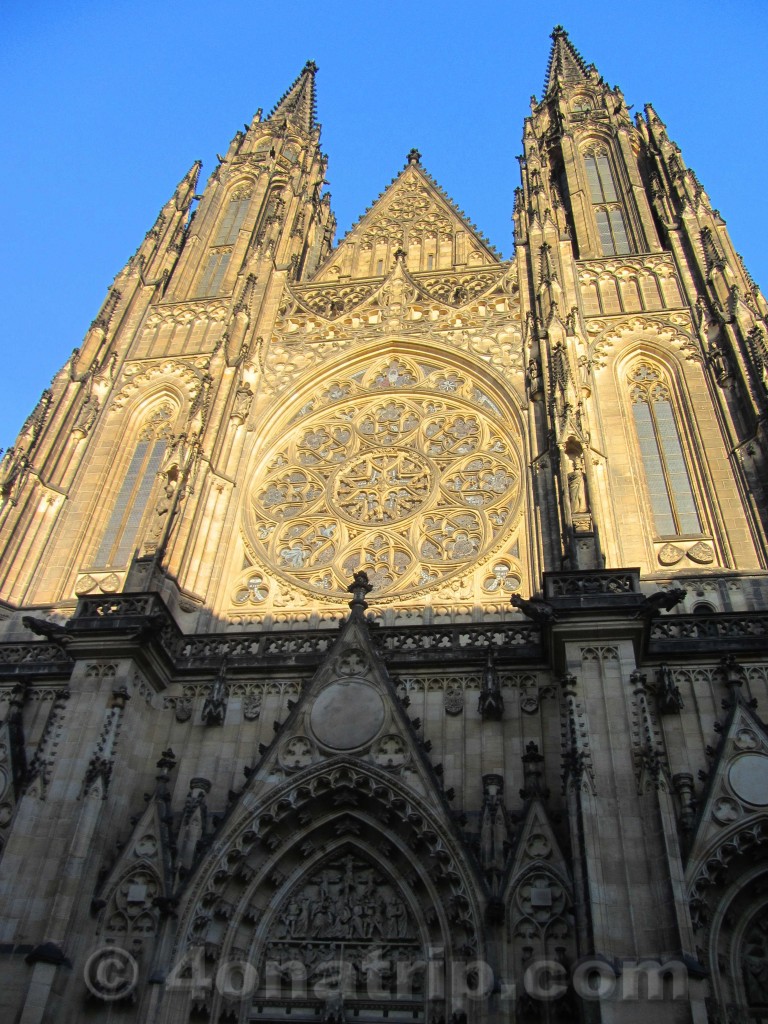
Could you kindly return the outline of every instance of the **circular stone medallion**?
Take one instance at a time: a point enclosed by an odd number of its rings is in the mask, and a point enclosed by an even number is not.
[[[768,756],[761,754],[751,753],[739,756],[730,767],[728,775],[729,781],[734,792],[739,798],[748,803],[759,806],[768,806]]]
[[[383,725],[385,714],[384,704],[379,694],[368,684],[358,681],[339,681],[328,686],[319,695],[313,706],[310,717],[311,728],[320,743],[337,750],[349,750],[359,747],[373,739]]]

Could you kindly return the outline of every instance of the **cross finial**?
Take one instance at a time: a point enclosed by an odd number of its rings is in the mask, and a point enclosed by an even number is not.
[[[352,601],[348,602],[353,613],[362,614],[368,606],[365,597],[373,588],[365,571],[359,570],[353,574],[353,582],[348,586],[347,591],[353,595]]]

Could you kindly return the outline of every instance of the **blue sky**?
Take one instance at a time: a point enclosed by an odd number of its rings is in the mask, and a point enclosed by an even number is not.
[[[237,129],[261,106],[269,110],[309,58],[318,63],[318,110],[324,150],[330,155],[329,181],[341,233],[346,230],[401,168],[412,145],[420,148],[424,166],[507,258],[512,254],[511,214],[523,120],[533,93],[540,96],[553,26],[562,21],[582,54],[639,109],[650,100],[727,221],[734,241],[757,282],[768,288],[768,209],[765,174],[768,140],[766,36],[768,7],[764,0],[713,3],[708,0],[646,0],[636,6],[604,2],[454,2],[335,0],[265,4],[257,0],[186,1],[6,0],[0,12],[0,76],[4,129],[0,137],[2,232],[0,291],[4,313],[0,446],[9,446],[40,393],[86,332],[114,275],[134,251],[178,180],[197,157],[204,161],[203,181]]]

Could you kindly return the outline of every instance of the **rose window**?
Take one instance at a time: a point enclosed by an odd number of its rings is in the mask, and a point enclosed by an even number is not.
[[[333,391],[325,390],[296,416],[260,460],[246,514],[246,532],[254,557],[289,584],[313,595],[344,596],[353,571],[365,569],[379,598],[412,594],[415,588],[432,588],[466,572],[509,539],[509,529],[520,500],[519,440],[491,399],[475,384],[453,376],[448,389],[445,373],[433,368],[406,364],[402,359],[374,367],[367,380],[358,379]]]

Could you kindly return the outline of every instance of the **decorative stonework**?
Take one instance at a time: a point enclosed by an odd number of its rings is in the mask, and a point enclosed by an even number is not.
[[[317,597],[340,597],[352,572],[363,567],[374,586],[377,600],[436,587],[460,576],[503,541],[517,512],[520,493],[519,441],[499,422],[500,411],[483,390],[467,379],[401,359],[373,365],[361,380],[338,386],[331,397],[327,388],[310,401],[298,423],[292,422],[260,462],[244,524],[255,557],[293,587]],[[239,602],[267,601],[268,585],[263,575],[252,574],[234,597]],[[505,561],[489,576],[488,593],[512,589],[520,580]],[[374,397],[380,391],[394,392],[391,396]]]

